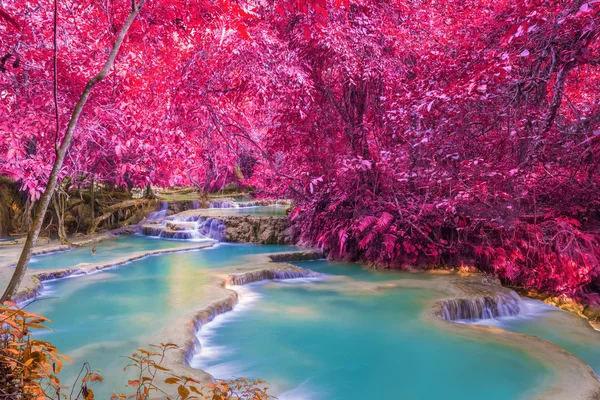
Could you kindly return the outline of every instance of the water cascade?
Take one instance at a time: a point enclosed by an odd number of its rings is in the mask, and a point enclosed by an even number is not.
[[[165,219],[159,222],[143,224],[141,228],[141,233],[145,235],[150,236],[171,239],[187,240],[210,239],[221,241],[225,239],[225,226],[224,222],[216,218],[191,216],[193,217],[181,218]]]
[[[160,210],[149,214],[147,218],[146,217],[146,221],[158,221],[163,220],[166,216],[168,209],[168,203],[166,202],[161,202],[161,206]]]
[[[286,280],[306,278],[316,278],[321,276],[321,274],[304,268],[293,267],[291,268],[283,268],[278,270],[274,269],[256,271],[243,274],[234,274],[229,276],[226,281],[226,286],[238,286],[260,281],[265,280]]]
[[[278,282],[234,288],[239,294],[239,307],[214,303],[201,316],[194,355],[188,353],[189,366],[201,369],[218,378],[225,379],[240,376],[263,379],[271,383],[272,393],[280,399],[330,400],[397,399],[499,400],[523,398],[552,374],[521,350],[499,343],[456,335],[448,335],[429,326],[429,322],[422,317],[429,303],[438,299],[439,292],[417,287],[387,287],[386,283],[397,281],[400,274],[374,273],[361,269],[358,265],[338,262],[308,261],[294,264],[326,275],[319,279],[301,279],[294,282]],[[278,272],[270,276],[263,273],[252,274],[240,272],[228,279],[227,285],[238,285],[264,279],[277,279]],[[410,280],[431,284],[429,275],[406,276]],[[218,311],[231,308],[233,312],[211,318]],[[285,273],[289,277],[301,276],[289,268]],[[423,367],[434,380],[423,378]],[[493,297],[492,288],[484,288]],[[372,382],[394,382],[379,385]],[[403,368],[416,365],[420,368]]]
[[[236,208],[238,207],[233,200],[229,199],[225,199],[223,200],[214,200],[214,201],[210,203],[209,208]]]
[[[472,298],[467,298],[444,300],[440,302],[440,316],[444,319],[450,321],[472,321],[518,315],[523,308],[523,303],[520,297],[514,292],[509,292],[505,293],[498,293],[494,295]]]

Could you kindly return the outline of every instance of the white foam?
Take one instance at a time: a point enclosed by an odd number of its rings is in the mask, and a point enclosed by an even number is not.
[[[521,313],[516,315],[485,319],[474,321],[467,321],[463,320],[454,322],[456,322],[477,325],[486,325],[500,327],[504,327],[506,323],[513,321],[521,321],[534,320],[549,312],[555,311],[559,311],[559,309],[553,306],[538,300],[523,299],[523,309]]]
[[[204,368],[205,371],[212,375],[221,379],[233,379],[237,377],[245,375],[245,371],[247,371],[253,364],[249,362],[245,363],[238,361],[231,361],[209,366]]]
[[[228,376],[224,376],[214,373],[220,378],[224,378],[231,377],[231,373],[238,368],[232,368],[231,363],[227,363],[210,366],[210,363],[226,355],[234,354],[235,348],[230,346],[226,347],[222,346],[218,346],[214,344],[214,339],[220,327],[238,318],[260,300],[262,296],[247,287],[237,286],[230,287],[238,293],[238,302],[232,311],[217,315],[212,321],[202,326],[196,336],[201,345],[201,350],[194,355],[189,365],[195,368],[202,369],[212,374],[210,371],[218,367],[218,365],[224,365],[220,369],[227,372]]]

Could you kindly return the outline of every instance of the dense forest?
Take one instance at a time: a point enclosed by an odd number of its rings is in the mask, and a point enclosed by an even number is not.
[[[592,1],[485,1],[362,2],[286,1],[169,3],[149,1],[132,24],[111,72],[92,92],[79,120],[58,178],[57,195],[69,185],[88,186],[93,182],[124,187],[194,185],[206,192],[236,181],[269,195],[291,196],[298,204],[293,217],[305,241],[328,249],[332,257],[360,259],[396,268],[419,265],[471,263],[510,282],[543,291],[582,295],[599,284],[598,209],[600,109],[598,101],[599,6]],[[58,7],[55,60],[53,49],[53,9],[48,3],[9,1],[3,5],[1,49],[2,132],[0,173],[18,182],[32,203],[41,197],[52,168],[55,147],[60,144],[82,90],[103,64],[129,10],[124,2],[61,2]]]

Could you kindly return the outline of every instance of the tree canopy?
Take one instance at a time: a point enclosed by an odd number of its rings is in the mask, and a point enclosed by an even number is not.
[[[471,263],[509,282],[542,291],[580,296],[600,287],[599,213],[600,209],[600,1],[526,0],[522,1],[448,0],[202,0],[194,1],[148,0],[130,29],[110,74],[95,88],[81,117],[60,174],[85,186],[92,180],[125,187],[192,185],[208,192],[233,181],[254,187],[262,195],[290,196],[297,202],[292,217],[304,242],[325,248],[331,257],[366,261],[392,267]],[[54,153],[87,80],[101,67],[132,4],[117,0],[84,2],[71,0],[58,2],[56,108],[53,92],[53,6],[46,1],[6,0],[0,10],[0,173],[18,182],[33,201],[43,192],[54,161]]]

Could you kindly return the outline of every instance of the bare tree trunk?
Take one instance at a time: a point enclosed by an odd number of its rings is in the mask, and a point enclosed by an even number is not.
[[[15,296],[25,273],[42,226],[43,220],[49,204],[57,184],[59,173],[62,167],[66,154],[71,142],[78,120],[94,86],[105,78],[112,67],[119,50],[128,31],[146,0],[140,0],[138,4],[132,3],[132,8],[119,33],[114,43],[108,58],[100,72],[88,81],[74,109],[68,124],[66,132],[60,146],[56,148],[56,158],[44,192],[37,204],[33,223],[29,230],[25,244],[18,262],[10,282],[4,293],[0,299],[0,303],[9,300]]]
[[[575,66],[575,62],[570,62],[563,66],[563,67],[558,74],[556,79],[556,83],[554,87],[554,92],[552,101],[547,114],[543,134],[547,133],[551,128],[555,120],[562,103],[562,100],[566,79],[569,73]]]
[[[94,179],[92,179],[91,186],[91,215],[92,221],[95,217],[95,183]]]
[[[28,198],[25,205],[22,218],[21,225],[19,228],[19,233],[20,233],[26,230],[29,230],[32,225],[33,224],[31,215],[32,213],[32,209],[34,208],[35,204]]]
[[[88,234],[92,234],[95,230],[94,226],[95,214],[95,182],[93,178],[92,177],[91,186],[91,193],[90,197],[91,203],[91,224],[89,228],[88,229]]]
[[[155,199],[156,197],[156,195],[155,195],[151,185],[152,184],[148,183],[145,189],[144,198],[149,199]]]
[[[62,245],[68,245],[69,243],[64,223],[65,211],[65,204],[63,195],[59,192],[56,192],[52,199],[53,205],[57,216],[58,232],[59,238]]]

